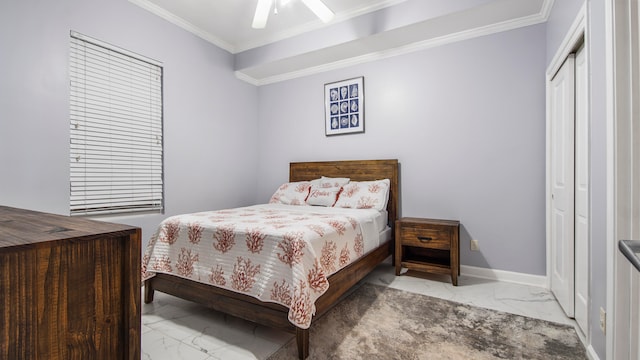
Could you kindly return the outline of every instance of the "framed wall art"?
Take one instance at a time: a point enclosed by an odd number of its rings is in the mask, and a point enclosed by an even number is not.
[[[364,133],[364,77],[360,77],[326,84],[325,85],[325,136],[344,134],[357,133]]]

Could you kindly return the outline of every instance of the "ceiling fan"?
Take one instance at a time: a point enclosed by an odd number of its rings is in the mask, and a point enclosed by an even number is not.
[[[256,29],[260,29],[265,28],[269,14],[274,3],[281,0],[258,0],[254,17],[252,27]],[[327,7],[322,0],[301,0],[309,9],[325,23],[329,22],[334,16],[333,11]],[[277,3],[274,11],[277,15]]]

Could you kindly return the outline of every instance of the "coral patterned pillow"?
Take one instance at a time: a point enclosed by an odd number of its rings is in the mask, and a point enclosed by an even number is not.
[[[269,203],[279,203],[289,205],[306,205],[306,200],[309,194],[311,186],[311,182],[307,181],[300,182],[295,182],[282,184],[276,191],[272,196]]]
[[[307,199],[307,204],[312,205],[329,207],[333,206],[337,199],[342,187],[318,187],[314,185],[311,188],[310,193]]]
[[[351,208],[356,208],[360,209],[371,208],[381,211],[386,209],[388,199],[390,183],[389,179],[384,179],[384,180],[353,182],[351,182],[344,186],[334,207]]]

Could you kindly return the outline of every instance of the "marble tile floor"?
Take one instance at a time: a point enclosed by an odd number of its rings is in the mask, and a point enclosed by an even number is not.
[[[265,359],[287,342],[294,338],[292,334],[271,329],[213,311],[193,303],[156,291],[154,303],[142,305],[142,359],[161,360],[204,360]],[[575,321],[565,316],[562,310],[549,291],[543,288],[477,278],[463,275],[459,279],[457,288],[452,285],[449,277],[412,272],[411,275],[395,276],[394,268],[388,262],[380,265],[362,281],[477,306],[575,326]]]

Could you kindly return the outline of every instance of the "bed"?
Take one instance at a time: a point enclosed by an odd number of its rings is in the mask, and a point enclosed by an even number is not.
[[[389,179],[389,193],[386,207],[387,223],[389,227],[390,241],[375,245],[371,250],[365,251],[363,255],[328,277],[328,287],[315,301],[315,315],[310,321],[319,317],[328,310],[354,285],[363,278],[380,263],[390,256],[394,248],[393,227],[398,217],[398,160],[353,160],[347,161],[295,162],[290,164],[289,183],[308,181],[322,177],[338,178],[343,177],[349,178],[353,181],[367,181]],[[295,333],[300,360],[305,359],[309,353],[309,326],[295,326],[290,317],[290,308],[274,302],[262,301],[252,296],[201,282],[170,274],[158,272],[144,281],[145,287],[144,302],[149,303],[153,301],[154,291],[159,291],[201,304],[210,308],[263,325]]]

